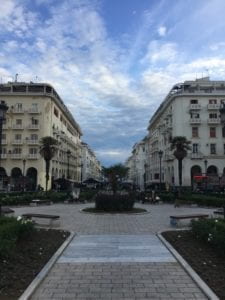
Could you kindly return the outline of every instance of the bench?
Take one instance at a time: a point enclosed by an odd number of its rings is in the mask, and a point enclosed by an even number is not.
[[[50,205],[51,203],[52,202],[48,200],[44,200],[34,199],[36,200],[32,200],[30,204],[32,206],[37,206],[43,204]]]
[[[177,226],[179,221],[185,219],[198,219],[207,218],[210,216],[207,214],[188,214],[184,215],[176,215],[170,216],[170,224],[173,226]]]
[[[41,219],[45,219],[49,220],[49,225],[50,227],[55,226],[59,226],[59,222],[57,223],[55,222],[59,220],[60,216],[56,215],[39,214],[31,213],[25,213],[27,214],[22,214],[22,217],[26,219],[33,220],[33,218],[36,219],[36,218]],[[44,225],[46,224],[41,224],[37,223],[40,225]]]
[[[222,209],[218,209],[214,211],[213,210],[213,214],[217,215],[224,216],[224,210]]]

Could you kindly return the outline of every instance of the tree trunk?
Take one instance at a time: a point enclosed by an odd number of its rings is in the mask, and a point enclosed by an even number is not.
[[[49,174],[50,166],[50,160],[46,160],[46,193],[48,189]]]
[[[181,188],[182,184],[182,159],[179,159],[178,162],[178,169],[179,181],[179,185]]]

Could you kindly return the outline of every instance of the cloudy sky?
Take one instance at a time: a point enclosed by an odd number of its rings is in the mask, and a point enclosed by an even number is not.
[[[225,0],[0,0],[0,79],[2,83],[16,79],[14,74],[18,73],[18,81],[48,82],[53,85],[82,128],[84,141],[90,145],[104,166],[123,161],[129,156],[134,143],[141,140],[147,133],[146,129],[150,118],[173,84],[188,79],[210,75],[211,79],[225,79]]]

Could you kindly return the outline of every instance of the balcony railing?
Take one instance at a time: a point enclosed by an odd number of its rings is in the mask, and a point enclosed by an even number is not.
[[[1,154],[1,159],[6,159],[7,158],[7,154],[6,153],[2,153],[4,154]]]
[[[201,119],[199,118],[192,118],[189,120],[190,124],[201,124]]]
[[[38,159],[39,157],[40,156],[36,153],[37,154],[28,154],[27,157],[29,159]]]
[[[22,145],[23,144],[23,140],[21,139],[17,139],[19,140],[14,140],[13,139],[12,144],[17,145]]]
[[[2,139],[2,143],[1,141],[2,145],[7,145],[7,143],[8,143],[6,139]]]
[[[220,104],[208,104],[207,108],[209,109],[207,110],[214,110],[217,109],[215,110],[220,109]]]
[[[29,110],[28,108],[28,113],[33,114],[39,114],[40,112],[41,111],[37,108],[30,108]]]
[[[24,109],[22,108],[15,108],[11,109],[11,112],[17,114],[23,114],[24,113]]]
[[[199,104],[190,104],[189,108],[192,110],[200,110],[201,109],[201,105]]]
[[[13,124],[12,127],[12,129],[21,130],[23,129],[23,125],[21,124]]]
[[[39,124],[29,124],[27,128],[27,129],[34,130],[39,130],[40,128]]]
[[[198,153],[191,153],[190,156],[191,159],[202,159],[203,158],[203,154],[200,152],[196,152]]]
[[[11,155],[11,159],[22,159],[22,154],[20,153],[21,154],[16,153],[12,153]]]
[[[37,139],[26,139],[26,143],[29,144],[34,145],[38,145],[39,144],[39,140]]]
[[[221,122],[220,118],[209,118],[208,120],[208,124],[220,124]]]

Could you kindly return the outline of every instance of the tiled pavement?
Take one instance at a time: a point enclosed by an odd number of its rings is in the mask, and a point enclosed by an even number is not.
[[[141,205],[151,213],[139,215],[93,215],[80,213],[80,209],[87,205],[54,205],[48,206],[15,209],[17,215],[27,212],[54,213],[61,215],[61,228],[73,230],[77,234],[52,269],[35,293],[31,298],[44,300],[55,299],[124,299],[130,300],[153,299],[207,299],[192,280],[154,234],[160,230],[169,228],[169,215],[174,213],[211,212],[210,210],[195,208],[183,208],[175,209],[170,205]]]

